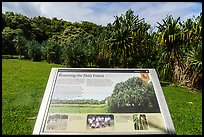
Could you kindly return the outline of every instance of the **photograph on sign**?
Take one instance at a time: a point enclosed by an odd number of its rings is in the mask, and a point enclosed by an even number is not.
[[[45,134],[56,133],[128,133],[159,133],[163,134],[168,133],[164,118],[161,111],[155,91],[151,75],[149,70],[109,71],[105,71],[101,70],[97,71],[75,71],[67,69],[58,69],[55,78],[53,89],[50,95],[49,105],[47,107],[47,112],[44,119],[44,124],[42,127],[41,132]]]

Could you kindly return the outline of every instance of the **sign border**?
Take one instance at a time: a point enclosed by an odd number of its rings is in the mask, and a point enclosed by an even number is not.
[[[52,68],[50,74],[45,91],[40,107],[36,121],[33,132],[33,135],[54,135],[52,134],[59,135],[78,135],[85,134],[90,135],[88,134],[101,135],[109,135],[116,134],[114,135],[125,134],[143,134],[164,134],[166,133],[151,132],[145,133],[147,132],[141,132],[129,133],[125,132],[111,133],[95,133],[97,132],[91,133],[65,133],[42,133],[42,131],[45,125],[46,117],[48,113],[48,110],[51,98],[53,93],[56,80],[58,71],[61,70],[67,70],[71,72],[82,72],[86,71],[91,72],[98,72],[103,71],[108,72],[115,71],[124,72],[128,70],[132,71],[137,71],[148,70],[150,75],[151,75],[152,82],[154,87],[156,96],[161,113],[163,117],[167,132],[172,135],[176,134],[175,130],[167,104],[157,75],[155,69],[149,68],[126,68],[128,69],[122,68]]]

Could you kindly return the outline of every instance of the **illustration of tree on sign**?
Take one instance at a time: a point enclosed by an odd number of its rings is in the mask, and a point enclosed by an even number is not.
[[[142,80],[141,78],[137,77],[131,77],[133,78],[129,78],[127,81],[118,83],[116,84],[112,94],[109,99],[108,102],[109,113],[110,112],[151,112],[153,113],[160,112],[158,104],[154,90],[152,82],[147,83]]]

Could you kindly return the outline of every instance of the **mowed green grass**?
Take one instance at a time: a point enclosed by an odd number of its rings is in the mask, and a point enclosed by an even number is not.
[[[176,130],[176,134],[181,135],[202,135],[202,93],[196,93],[188,92],[182,88],[180,87],[172,87],[168,86],[170,87],[163,87],[163,90],[167,104]]]
[[[63,67],[62,65],[50,64],[43,62],[32,62],[28,60],[8,59],[2,59],[2,134],[23,135],[28,135],[32,134],[36,119],[40,106],[43,97],[50,71],[52,67]],[[164,94],[167,102],[176,131],[176,135],[202,135],[202,93],[192,93],[185,90],[179,87],[163,87]],[[102,107],[96,110],[102,112],[107,110]],[[85,107],[88,111],[91,109]],[[75,110],[71,110],[74,112]],[[93,112],[93,110],[90,111]]]
[[[52,67],[63,67],[62,65],[50,64],[43,62],[32,62],[28,60],[8,59],[2,59],[2,116],[2,134],[17,135],[15,134],[22,135],[28,135],[33,133],[34,126],[39,109],[50,73]]]
[[[93,105],[95,104],[52,104],[49,109],[49,112],[52,113],[61,113],[59,112],[64,113],[105,113],[109,112],[107,110],[107,105],[105,104]]]

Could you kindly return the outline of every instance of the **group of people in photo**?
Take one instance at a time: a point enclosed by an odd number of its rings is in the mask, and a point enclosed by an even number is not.
[[[87,122],[90,128],[99,128],[110,127],[111,125],[111,117],[108,115],[88,115],[87,118]]]

